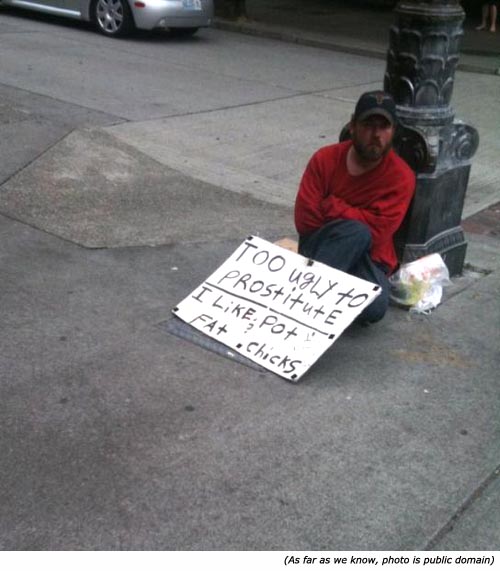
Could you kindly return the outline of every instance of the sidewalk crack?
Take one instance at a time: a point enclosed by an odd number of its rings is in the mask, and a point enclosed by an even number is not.
[[[450,532],[451,532],[458,521],[464,516],[466,512],[482,495],[491,484],[499,478],[500,474],[500,465],[498,465],[488,477],[470,494],[456,511],[450,518],[434,535],[422,549],[424,551],[433,550],[436,545]]]

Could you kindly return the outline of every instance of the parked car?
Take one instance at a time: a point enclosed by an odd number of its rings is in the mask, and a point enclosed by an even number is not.
[[[211,25],[213,16],[213,0],[0,0],[0,5],[18,7],[70,18],[93,22],[98,30],[106,36],[124,36],[135,28],[143,30],[168,29],[177,35],[189,36],[195,33],[199,28]]]

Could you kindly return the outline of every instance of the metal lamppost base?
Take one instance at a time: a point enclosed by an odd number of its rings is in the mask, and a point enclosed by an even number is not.
[[[460,225],[472,158],[479,144],[479,135],[473,127],[455,120],[451,102],[456,67],[459,59],[459,43],[463,34],[462,23],[465,15],[458,1],[442,0],[401,1],[396,8],[396,24],[392,27],[384,83],[384,87],[395,99],[401,125],[395,140],[395,148],[417,173],[416,194],[401,228],[394,239],[400,262],[408,262],[430,253],[441,253],[451,275],[461,274],[464,265],[466,242]]]

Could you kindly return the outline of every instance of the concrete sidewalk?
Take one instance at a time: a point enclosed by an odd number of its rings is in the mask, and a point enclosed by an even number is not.
[[[217,19],[216,26],[228,30],[237,31],[339,51],[370,56],[385,59],[389,42],[389,30],[395,19],[395,15],[391,9],[383,9],[344,2],[326,2],[322,0],[246,0],[247,18],[236,22]],[[470,72],[497,74],[500,67],[500,31],[493,33],[476,31],[477,21],[469,16],[464,23],[464,36],[462,42],[461,58],[457,69]]]
[[[1,395],[0,548],[4,550],[118,549],[135,550],[498,550],[500,447],[498,411],[500,241],[471,235],[467,259],[475,266],[431,316],[414,316],[394,307],[378,326],[350,328],[297,385],[267,373],[258,372],[166,333],[159,325],[169,318],[171,309],[209,275],[240,243],[240,238],[221,238],[218,228],[200,225],[195,243],[178,237],[168,246],[88,249],[0,215],[2,275]],[[185,180],[187,197],[196,200],[208,193],[216,203],[225,200],[226,218],[254,227],[259,219],[263,235],[272,240],[276,217],[289,220],[292,211],[271,211],[266,203],[252,202],[244,215],[238,195],[205,186],[198,195],[195,183]],[[167,182],[171,173],[160,165],[148,161],[136,176]],[[167,185],[171,218],[183,219],[186,211]],[[64,202],[55,209],[63,219]],[[105,171],[107,162],[93,166]],[[105,216],[97,225],[110,225]],[[130,148],[131,165],[137,156]]]
[[[110,40],[82,33],[82,42],[73,38],[73,29],[66,35],[39,31],[23,34],[23,23],[3,24],[10,29],[3,48],[3,73],[9,68],[19,87],[3,88],[0,128],[9,135],[2,152],[9,158],[0,173],[0,550],[500,550],[500,238],[495,234],[468,233],[467,271],[448,288],[444,302],[431,316],[415,316],[393,306],[379,325],[350,328],[297,385],[207,351],[164,330],[172,308],[219,266],[250,232],[271,240],[293,232],[293,198],[307,157],[319,146],[335,140],[360,91],[380,83],[383,61],[208,29],[200,40],[165,45],[161,40],[120,44],[120,50],[103,49]],[[499,201],[497,77],[459,73],[455,98],[461,117],[468,113],[487,144],[471,190],[466,214],[471,215]],[[71,70],[86,41],[97,56],[88,59],[92,81],[137,70],[141,105],[122,89],[123,100],[114,96],[112,81],[98,100],[97,89],[71,90]],[[39,53],[43,33],[52,40],[59,67],[47,52],[42,53],[47,94],[34,96],[39,87],[31,73],[16,73],[24,52]],[[53,136],[44,151],[40,139],[31,142],[30,134],[48,121]],[[62,106],[64,124],[54,120],[56,107]],[[70,32],[74,49],[64,52]],[[24,148],[21,166],[16,149]]]

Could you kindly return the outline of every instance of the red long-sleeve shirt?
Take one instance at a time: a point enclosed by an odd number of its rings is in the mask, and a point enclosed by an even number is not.
[[[382,263],[392,272],[397,266],[397,259],[392,238],[403,220],[413,195],[415,187],[415,175],[408,165],[392,150],[388,154],[377,167],[358,176],[350,175],[347,169],[347,154],[352,142],[346,142],[327,146],[318,150],[309,161],[301,181],[295,205],[295,225],[300,236],[310,234],[328,222],[338,219],[348,219],[363,222],[369,227],[372,237],[371,257],[374,261]]]

